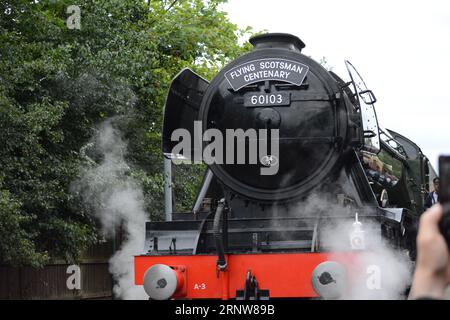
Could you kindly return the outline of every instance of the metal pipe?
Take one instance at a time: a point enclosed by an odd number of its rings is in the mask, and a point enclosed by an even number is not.
[[[213,231],[215,242],[217,254],[218,255],[217,264],[218,270],[222,271],[226,270],[227,266],[227,262],[225,257],[225,253],[223,241],[223,236],[220,229],[220,222],[221,222],[225,204],[225,200],[221,199],[218,204],[214,218],[213,225]]]
[[[172,221],[172,167],[172,163],[171,159],[164,156],[164,184],[165,206],[165,215],[166,221]]]
[[[213,174],[211,170],[209,169],[208,169],[203,183],[200,191],[197,198],[192,211],[193,211],[194,214],[198,212],[199,211],[203,200],[208,190],[213,177]]]

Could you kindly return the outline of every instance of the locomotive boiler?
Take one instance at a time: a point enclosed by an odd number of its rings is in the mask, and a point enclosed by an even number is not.
[[[423,195],[429,188],[429,181],[435,174],[419,147],[407,138],[393,131],[379,127],[374,107],[376,99],[350,62],[346,62],[349,78],[347,82],[301,52],[305,45],[299,38],[288,34],[262,34],[249,39],[254,49],[226,65],[210,83],[188,69],[181,71],[173,80],[166,100],[162,141],[164,156],[174,162],[204,162],[208,166],[191,213],[171,213],[170,221],[146,223],[146,253],[135,257],[135,283],[143,286],[151,299],[256,299],[279,298],[343,298],[352,284],[352,274],[362,271],[356,262],[358,254],[370,248],[370,241],[365,241],[361,235],[361,225],[370,225],[378,238],[372,241],[388,240],[392,246],[404,249],[414,260],[417,219],[423,209]],[[332,224],[350,226],[348,245],[337,249],[328,233]]]

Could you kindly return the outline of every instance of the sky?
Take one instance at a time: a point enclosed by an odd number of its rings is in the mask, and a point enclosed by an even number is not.
[[[301,52],[319,61],[324,56],[329,66],[341,77],[348,81],[344,60],[351,61],[363,78],[369,89],[373,91],[378,101],[375,105],[380,126],[396,131],[409,138],[419,146],[437,171],[438,155],[450,153],[450,0],[407,1],[401,0],[379,0],[375,1],[353,0],[275,0],[230,0],[221,8],[228,13],[229,20],[241,27],[251,26],[255,31],[282,32],[295,34],[307,45]]]

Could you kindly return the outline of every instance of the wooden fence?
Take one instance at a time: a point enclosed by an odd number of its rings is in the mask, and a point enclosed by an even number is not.
[[[65,261],[53,261],[41,269],[37,269],[30,267],[22,267],[0,266],[0,299],[107,299],[112,297],[112,291],[113,283],[112,278],[108,270],[108,261],[113,252],[113,246],[112,242],[105,242],[94,247],[88,250],[78,264],[69,268],[70,264]]]

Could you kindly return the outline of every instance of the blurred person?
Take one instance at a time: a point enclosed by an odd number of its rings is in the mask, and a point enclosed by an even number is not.
[[[438,203],[439,201],[439,178],[437,177],[433,179],[434,190],[428,194],[425,200],[425,209],[428,209],[432,207],[433,205]]]
[[[446,242],[439,229],[439,222],[443,214],[443,210],[441,204],[436,204],[429,209],[421,216],[420,221],[417,239],[417,253],[416,266],[409,298],[412,299],[443,299],[447,287],[450,283],[450,256],[449,249]]]

